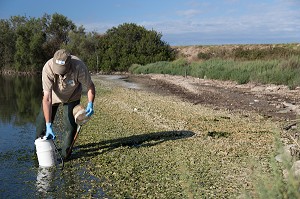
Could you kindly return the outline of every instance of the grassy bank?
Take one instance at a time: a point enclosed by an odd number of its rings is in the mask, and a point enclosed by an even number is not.
[[[273,193],[277,197],[282,198],[284,190],[276,187],[281,185],[281,180],[273,181],[277,177],[277,170],[273,173],[272,159],[276,150],[276,140],[279,130],[277,124],[255,114],[244,112],[234,113],[223,110],[217,110],[181,101],[177,98],[157,95],[152,93],[109,86],[105,81],[95,79],[98,96],[95,102],[95,115],[83,129],[76,145],[80,147],[76,155],[78,161],[85,162],[90,173],[100,178],[100,185],[108,196],[115,198],[235,198],[239,196],[245,196],[257,197],[261,194],[256,191],[259,182],[263,193],[267,190],[277,190]],[[270,183],[261,180],[262,178],[271,179]]]
[[[291,89],[300,85],[300,78],[297,74],[300,72],[300,49],[299,45],[266,46],[254,45],[252,46],[234,47],[230,46],[226,48],[224,46],[200,47],[195,47],[194,52],[197,56],[197,61],[189,60],[182,58],[172,62],[159,62],[146,65],[132,65],[129,71],[133,73],[142,74],[157,73],[162,74],[181,75],[185,75],[202,78],[225,80],[232,80],[242,84],[250,82],[253,82],[265,84],[281,84],[288,85]]]
[[[291,88],[293,88],[300,85],[300,79],[299,75],[300,69],[300,57],[293,56],[285,60],[267,60],[245,61],[226,60],[218,59],[211,59],[206,61],[189,63],[183,59],[172,62],[161,62],[145,65],[134,65],[130,68],[130,72],[138,74],[144,74],[155,73],[162,74],[181,75],[185,75],[202,78],[225,80],[230,80],[235,81],[241,84],[252,82],[267,84],[287,85]]]

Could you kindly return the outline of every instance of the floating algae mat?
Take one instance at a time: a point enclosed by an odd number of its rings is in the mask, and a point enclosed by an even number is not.
[[[117,87],[110,87],[108,81],[96,79],[98,97],[95,101],[95,114],[80,136],[78,143],[79,153],[90,162],[87,169],[94,175],[101,179],[100,184],[106,194],[113,198],[223,198],[232,198],[240,196],[246,192],[252,193],[255,188],[255,174],[270,175],[270,158],[275,149],[275,139],[278,129],[277,124],[270,121],[256,114],[244,112],[232,112],[224,110],[216,110],[182,101],[178,98],[167,96],[161,96],[140,90]],[[254,169],[259,167],[259,171]]]

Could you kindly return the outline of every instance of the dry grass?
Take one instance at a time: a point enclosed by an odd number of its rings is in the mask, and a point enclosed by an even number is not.
[[[177,51],[177,56],[180,57],[187,59],[190,62],[201,61],[200,57],[199,59],[199,54],[208,55],[212,57],[225,58],[235,58],[233,52],[239,49],[242,50],[249,50],[251,51],[256,50],[260,51],[262,50],[266,50],[270,53],[273,49],[285,50],[298,51],[299,53],[300,48],[300,44],[298,43],[291,43],[289,44],[254,44],[232,45],[205,45],[183,46],[176,46],[172,47]]]

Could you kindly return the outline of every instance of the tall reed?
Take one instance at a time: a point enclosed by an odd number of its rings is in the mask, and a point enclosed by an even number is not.
[[[300,56],[292,56],[287,59],[261,60],[245,61],[229,59],[211,59],[201,62],[196,62],[188,63],[188,61],[181,59],[171,62],[166,62],[166,61],[154,63],[146,65],[133,65],[129,70],[130,72],[138,74],[143,74],[156,73],[161,74],[182,75],[186,75],[200,78],[204,78],[224,80],[230,80],[238,82],[240,84],[244,84],[249,82],[253,82],[265,84],[280,84],[287,85],[292,88],[300,85],[300,76],[298,75],[300,71]]]

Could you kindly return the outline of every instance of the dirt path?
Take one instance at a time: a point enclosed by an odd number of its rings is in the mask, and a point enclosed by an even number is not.
[[[268,118],[285,121],[296,119],[296,117],[300,112],[299,102],[300,96],[299,88],[291,91],[287,86],[277,85],[264,85],[250,84],[239,85],[233,82],[227,81],[220,81],[178,76],[152,74],[150,75],[141,75],[129,76],[127,80],[141,84],[150,91],[166,95],[175,95],[194,104],[199,104],[211,106],[217,109],[225,109],[233,111],[241,111],[245,110],[250,111],[254,111]]]

